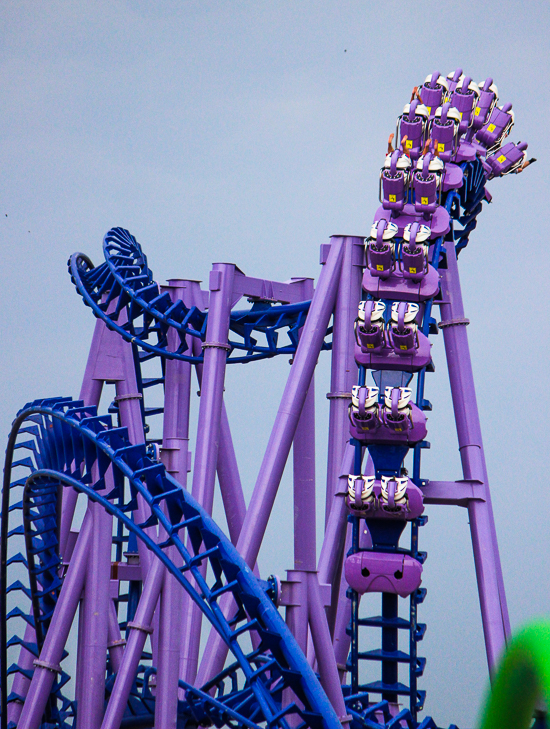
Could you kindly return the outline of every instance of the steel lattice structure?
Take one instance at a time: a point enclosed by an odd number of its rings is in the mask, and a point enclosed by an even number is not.
[[[418,548],[425,504],[458,505],[468,509],[488,664],[491,671],[510,631],[473,380],[457,262],[485,201],[491,202],[486,181],[527,167],[526,143],[505,143],[514,121],[510,103],[500,106],[492,78],[478,85],[460,69],[446,77],[434,72],[414,93],[397,122],[380,175],[380,203],[369,236],[334,236],[321,249],[322,268],[317,284],[301,277],[285,283],[248,277],[232,264],[213,264],[207,291],[198,282],[176,279],[159,286],[137,241],[126,229],[112,228],[103,239],[105,262],[97,267],[81,252],[68,260],[72,282],[97,319],[80,397],[37,400],[18,412],[8,442],[2,499],[0,652],[1,658],[2,729],[224,726],[236,727],[437,729],[431,717],[420,718],[426,694],[418,685],[426,663],[417,650],[427,628],[416,615],[427,593],[420,583],[426,554]],[[226,366],[235,363],[249,364],[281,354],[292,355],[290,372],[250,502],[246,506],[223,397]],[[430,336],[443,332],[462,466],[462,479],[430,482],[421,471],[421,451],[427,447],[425,375],[433,370]],[[256,561],[291,447],[294,473],[294,564],[285,577],[261,579]],[[324,537],[320,555],[316,554],[314,371],[320,352],[330,350],[332,359]],[[200,404],[192,470],[189,434],[192,371],[200,384]],[[224,506],[228,535],[211,519],[217,475]],[[116,396],[106,415],[97,412],[104,383],[115,384]],[[381,596],[379,615],[365,615],[365,593]],[[162,440],[149,438],[149,417],[162,415]],[[146,406],[151,392],[162,388],[163,406]],[[150,359],[160,365],[156,377],[146,377],[142,367]],[[82,523],[75,515],[79,495],[88,503]],[[245,309],[234,308],[243,297],[251,304]],[[399,545],[406,526],[411,542]],[[68,653],[77,658],[70,676]]]

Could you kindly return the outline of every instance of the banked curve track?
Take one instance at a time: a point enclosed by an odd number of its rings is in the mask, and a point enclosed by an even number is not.
[[[108,328],[119,333],[124,339],[140,347],[147,355],[196,363],[203,361],[202,353],[194,356],[191,352],[189,338],[205,339],[208,313],[196,306],[187,307],[182,301],[173,302],[168,294],[161,292],[140,245],[132,234],[123,228],[117,227],[108,231],[103,240],[104,263],[96,267],[84,253],[74,253],[69,260],[68,266],[71,278],[86,305],[91,307],[96,317],[104,321]],[[283,354],[294,354],[298,341],[298,333],[303,324],[311,301],[276,305],[263,301],[254,301],[250,310],[231,312],[230,329],[233,336],[228,342],[230,349],[227,363],[246,363]],[[168,346],[168,332],[171,327],[177,332],[180,344],[175,350]],[[279,342],[280,330],[286,330],[289,340],[285,345]],[[254,331],[266,338],[265,344],[259,344]]]
[[[95,407],[85,407],[82,402],[69,399],[35,401],[24,408],[16,418],[8,446],[2,509],[2,536],[2,603],[0,648],[3,665],[7,665],[7,621],[21,613],[6,610],[6,594],[19,589],[21,584],[8,584],[6,567],[24,559],[20,554],[8,561],[6,551],[10,512],[23,508],[31,588],[24,591],[33,606],[28,619],[37,629],[37,643],[42,644],[62,585],[56,548],[62,488],[73,488],[99,504],[143,543],[185,589],[226,642],[235,659],[233,664],[202,688],[179,683],[187,694],[177,713],[191,722],[240,727],[288,727],[288,717],[294,714],[293,726],[333,729],[341,726],[320,684],[270,598],[226,536],[202,508],[166,471],[164,465],[149,458],[144,445],[131,446],[125,428],[114,428],[110,416],[98,416]],[[63,687],[70,677],[61,669],[45,713],[52,726],[71,726],[65,722],[74,715],[74,705],[63,695]],[[231,591],[237,607],[231,620],[225,618],[218,604],[219,597]],[[152,514],[145,524],[132,520],[139,494],[149,506]],[[157,544],[145,530],[159,523],[166,538]],[[256,631],[261,640],[259,647],[251,651],[245,647],[251,631]],[[11,470],[19,466],[29,470],[27,477],[10,480]],[[144,714],[147,706],[147,682],[142,679],[141,708]],[[304,708],[285,700],[289,686]],[[167,552],[175,547],[183,566],[179,568]],[[6,697],[7,673],[2,673],[2,697]],[[29,453],[25,459],[13,460],[20,448]],[[3,699],[2,714],[4,726],[7,706]],[[200,566],[209,563],[208,579]],[[20,491],[21,501],[10,497]],[[106,477],[112,487],[106,494]]]

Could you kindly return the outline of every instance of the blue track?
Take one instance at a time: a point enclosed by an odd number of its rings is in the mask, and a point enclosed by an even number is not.
[[[196,307],[187,308],[181,301],[173,303],[167,293],[162,294],[139,244],[129,231],[122,228],[113,228],[105,236],[103,244],[105,263],[95,268],[87,256],[78,252],[70,258],[68,264],[72,280],[84,301],[107,326],[151,355],[191,362],[201,362],[204,357],[190,355],[188,337],[205,338],[208,314]],[[309,309],[310,301],[286,305],[275,305],[265,301],[255,301],[249,310],[231,312],[230,331],[238,337],[229,339],[230,350],[227,363],[245,363],[278,355],[295,353],[299,333]],[[167,336],[170,327],[178,332],[180,344],[176,350],[169,350]],[[288,342],[281,345],[278,339],[282,330],[286,330]],[[258,344],[258,336],[265,338],[265,344]],[[326,343],[325,348],[330,349],[330,343]]]
[[[4,491],[2,531],[2,563],[9,567],[2,574],[2,622],[21,616],[21,611],[6,613],[5,594],[18,590],[30,600],[32,609],[24,618],[36,627],[39,645],[47,628],[62,582],[58,575],[57,533],[62,488],[72,487],[106,509],[161,560],[225,640],[235,659],[234,665],[201,689],[186,685],[187,700],[180,705],[179,715],[197,722],[208,720],[218,725],[288,727],[288,716],[294,714],[302,727],[336,729],[340,724],[321,686],[266,591],[213,520],[185,490],[167,474],[163,464],[149,459],[144,445],[131,446],[125,428],[114,428],[110,416],[98,416],[95,409],[66,398],[33,402],[18,414],[10,440],[7,475],[16,467],[27,469],[28,476],[13,480]],[[49,706],[46,724],[63,727],[75,713],[75,706],[63,696],[63,686],[70,678],[63,672],[56,683]],[[127,712],[152,718],[146,702],[154,703],[143,682]],[[27,545],[27,557],[19,554],[7,562],[6,551],[8,539],[23,534]],[[7,585],[6,578],[10,567],[21,562],[29,569],[29,587],[18,581]],[[151,508],[152,517],[139,525],[133,518],[138,492]],[[233,593],[237,608],[231,620],[225,619],[217,601],[227,592]],[[156,544],[143,529],[160,524],[168,536],[162,544]],[[283,689],[290,686],[306,708],[283,704]],[[9,514],[21,508],[24,513],[24,528],[9,529]],[[114,487],[106,497],[98,494],[105,489],[105,472],[113,464]],[[249,631],[256,631],[262,640],[259,648],[251,653],[247,648]],[[5,666],[8,647],[21,645],[21,639],[6,641],[3,633],[0,649]],[[185,566],[179,569],[167,555],[168,547],[175,546]],[[210,566],[208,582],[202,575],[200,567],[207,560]],[[14,462],[12,455],[22,448],[29,456]],[[33,645],[29,647],[36,656],[39,646]],[[193,588],[190,575],[200,589]],[[5,702],[1,716],[7,716]],[[16,664],[7,673],[17,672]],[[9,498],[17,493],[20,501]],[[214,696],[207,693],[214,686]]]

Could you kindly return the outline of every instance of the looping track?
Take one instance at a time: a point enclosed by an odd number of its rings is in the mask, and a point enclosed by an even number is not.
[[[26,478],[16,480],[4,488],[3,512],[23,508],[31,585],[27,595],[31,598],[35,625],[42,644],[61,585],[56,547],[59,522],[60,491],[71,487],[100,505],[143,543],[177,580],[224,639],[235,658],[235,663],[201,689],[183,685],[188,695],[178,712],[198,722],[206,718],[217,725],[286,727],[288,715],[295,714],[303,725],[316,728],[340,725],[315,676],[269,597],[222,531],[192,497],[166,473],[164,465],[147,457],[144,445],[131,446],[125,428],[113,428],[110,416],[97,416],[96,409],[68,399],[37,401],[25,407],[16,418],[8,450],[10,468],[25,467],[31,472]],[[61,672],[50,704],[51,720],[61,726],[73,709],[63,696],[62,689],[69,676]],[[230,620],[225,618],[217,602],[224,593],[232,593],[236,607]],[[147,523],[135,523],[132,517],[141,496],[152,510]],[[298,708],[295,703],[281,704],[283,691],[290,686],[305,708]],[[261,640],[259,648],[251,652],[245,647],[251,630],[257,632]],[[163,540],[157,544],[145,530],[160,524]],[[19,448],[30,452],[29,457],[13,462],[12,455]],[[167,553],[174,546],[182,562],[178,567]],[[22,502],[10,503],[10,494],[22,490]],[[7,646],[4,632],[1,648],[4,663]],[[210,579],[205,579],[201,567],[208,563]],[[12,583],[7,590],[26,589]]]
[[[105,236],[103,244],[105,263],[95,268],[89,258],[80,252],[72,255],[68,264],[72,280],[84,301],[107,326],[148,353],[166,358],[196,363],[203,361],[203,356],[190,354],[188,336],[204,341],[208,316],[206,312],[195,306],[188,307],[181,301],[173,302],[168,293],[162,293],[148,266],[146,257],[133,235],[123,228],[113,228]],[[264,301],[255,301],[250,310],[231,312],[230,330],[238,339],[230,339],[228,363],[244,363],[281,354],[292,354],[296,350],[299,330],[303,325],[310,303],[306,301],[294,304],[273,305]],[[169,349],[167,335],[170,328],[178,333],[179,345],[176,349]],[[279,345],[280,330],[287,330],[288,344]],[[259,344],[254,332],[265,337],[265,345]]]

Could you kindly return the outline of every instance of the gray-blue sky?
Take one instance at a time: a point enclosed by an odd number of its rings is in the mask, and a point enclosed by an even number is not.
[[[538,163],[521,175],[490,183],[495,202],[486,208],[460,263],[481,416],[513,625],[550,610],[547,515],[548,269],[547,238],[548,82],[548,6],[547,2],[319,2],[5,2],[0,12],[4,37],[0,53],[0,91],[3,109],[0,190],[2,253],[1,433],[7,434],[13,414],[28,400],[43,396],[78,393],[94,319],[73,290],[65,268],[68,255],[79,249],[100,262],[102,236],[113,224],[128,227],[142,244],[159,281],[174,276],[205,279],[212,261],[233,260],[248,274],[276,279],[318,275],[318,246],[333,233],[367,234],[377,204],[378,174],[388,135],[412,88],[436,67],[446,73],[460,65],[477,80],[493,75],[503,101],[513,101],[516,119],[512,140],[527,140]],[[422,685],[430,691],[427,709],[441,722],[471,726],[487,680],[466,512],[433,508],[420,540],[429,553],[424,580],[430,591],[420,616],[430,624],[423,648],[429,659]],[[287,370],[284,361],[229,372],[227,394],[246,491],[250,493]],[[426,385],[435,409],[428,422],[432,451],[424,457],[427,478],[455,478],[460,476],[441,338],[433,346],[437,370]],[[285,479],[262,557],[264,569],[281,573],[290,565],[291,553],[280,537],[288,526],[289,482]],[[266,404],[245,412],[242,395],[252,385],[266,391]],[[322,361],[317,386],[319,410],[326,408],[327,357]],[[325,413],[319,413],[318,469],[325,461]]]

